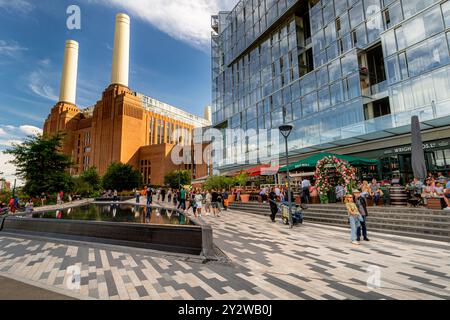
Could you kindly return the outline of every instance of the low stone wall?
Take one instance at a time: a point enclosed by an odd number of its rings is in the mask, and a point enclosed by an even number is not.
[[[170,225],[154,225],[89,221],[56,220],[50,219],[35,219],[23,217],[6,217],[0,219],[0,232],[47,237],[118,245],[193,255],[201,255],[208,259],[214,259],[213,236],[211,226],[205,224],[201,221],[194,220],[192,226]]]
[[[135,199],[135,197],[129,196],[127,197],[118,197],[117,200],[114,200],[114,198],[97,198],[93,201],[98,202],[115,202],[113,201],[125,202],[130,200]]]

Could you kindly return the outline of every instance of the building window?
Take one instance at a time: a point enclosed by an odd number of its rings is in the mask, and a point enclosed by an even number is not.
[[[149,145],[153,145],[154,143],[154,137],[155,123],[155,119],[153,118],[152,117],[150,121],[149,136]]]
[[[141,166],[140,171],[142,176],[142,180],[143,184],[147,185],[151,185],[151,181],[152,181],[151,177],[152,173],[151,161],[147,160],[141,160]]]

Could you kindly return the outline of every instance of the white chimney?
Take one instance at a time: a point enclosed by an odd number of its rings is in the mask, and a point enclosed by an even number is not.
[[[210,122],[212,122],[212,110],[210,106],[206,106],[204,110],[204,118]]]
[[[71,40],[67,40],[65,47],[64,61],[60,89],[60,93],[59,102],[64,102],[76,105],[76,94],[77,80],[78,58],[79,45],[78,42]]]
[[[130,31],[130,17],[125,14],[121,13],[116,15],[116,19],[113,60],[112,71],[111,84],[119,84],[128,87],[129,81],[129,65]]]

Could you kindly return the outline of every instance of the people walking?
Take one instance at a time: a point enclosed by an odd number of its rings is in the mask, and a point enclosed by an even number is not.
[[[135,199],[137,204],[141,203],[140,202],[140,194],[139,190],[135,189]]]
[[[172,202],[173,193],[172,189],[169,189],[167,193],[167,200],[169,204]]]
[[[8,204],[9,210],[11,213],[15,213],[16,209],[15,208],[15,201],[14,197],[12,197],[9,202]]]
[[[153,202],[153,191],[151,187],[148,187],[146,191],[147,205],[148,206],[152,204]]]
[[[197,191],[194,196],[194,202],[193,211],[196,218],[201,217],[202,211],[203,201],[203,197],[201,193],[202,192]]]
[[[162,202],[165,202],[166,198],[166,189],[162,189],[161,192],[161,198]]]
[[[227,211],[228,210],[229,200],[229,196],[228,192],[224,189],[223,188],[222,195],[224,211]]]
[[[173,194],[173,203],[174,207],[177,207],[178,206],[179,192],[178,190],[175,190]]]
[[[309,188],[311,187],[311,183],[309,179],[305,178],[302,181],[302,203],[307,204],[311,203],[310,202],[310,192]]]
[[[205,198],[205,214],[209,214],[211,213],[212,205],[212,195],[210,191],[207,191]]]
[[[46,201],[46,196],[44,192],[41,194],[40,201],[41,199],[41,206],[44,206]]]
[[[212,207],[214,216],[219,217],[220,217],[219,206],[219,194],[216,190],[212,190],[211,197],[212,195],[212,200],[211,198],[212,203]]]
[[[178,204],[177,209],[179,209],[186,210],[186,197],[187,193],[185,189],[183,187],[180,191],[179,196],[179,206]]]
[[[264,204],[267,203],[267,197],[268,199],[267,192],[267,188],[265,187],[261,189],[260,194],[259,194],[261,198],[261,202]]]
[[[275,189],[272,188],[269,194],[269,200],[271,212],[271,216],[270,217],[272,222],[275,223],[276,216],[278,212],[277,197],[277,193],[276,195]]]

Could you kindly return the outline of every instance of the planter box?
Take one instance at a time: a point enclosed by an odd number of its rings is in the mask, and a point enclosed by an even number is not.
[[[93,221],[82,221],[24,218],[8,217],[3,220],[1,227],[1,232],[14,233],[29,235],[67,239],[133,247],[188,254],[199,255],[203,249],[203,228],[199,226],[157,225],[148,225],[132,223],[99,222]]]
[[[246,203],[248,203],[250,200],[250,195],[248,194],[241,194],[240,196],[241,202]]]
[[[427,198],[427,208],[433,210],[441,210],[443,209],[442,204],[442,199],[440,198]]]
[[[236,196],[234,195],[229,195],[228,200],[229,203],[235,202],[236,200]]]

